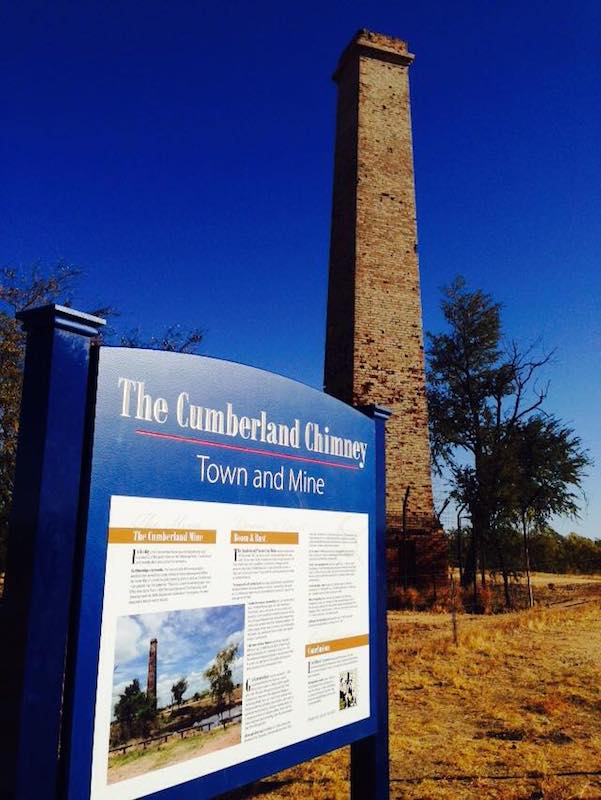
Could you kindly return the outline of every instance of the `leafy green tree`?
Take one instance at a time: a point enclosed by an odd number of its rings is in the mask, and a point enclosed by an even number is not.
[[[225,698],[228,697],[228,701],[231,705],[231,697],[235,687],[232,678],[232,672],[231,665],[238,652],[238,645],[231,645],[221,650],[217,655],[213,663],[204,673],[205,678],[209,681],[210,690],[213,700],[216,705],[219,715],[223,712],[225,705]]]
[[[181,677],[177,682],[172,685],[171,689],[171,693],[173,698],[173,702],[177,704],[178,708],[180,707],[183,701],[184,695],[188,688],[188,683],[185,677]]]
[[[561,571],[566,572],[585,573],[601,573],[601,539],[594,540],[584,537],[572,532],[563,541],[563,553],[564,565]]]
[[[546,523],[532,525],[529,534],[529,546],[532,571],[561,573],[566,571],[565,556],[565,540],[563,536],[555,531]]]
[[[141,691],[139,681],[135,678],[124,690],[114,708],[115,717],[120,727],[120,741],[126,741],[136,736],[148,736],[152,722],[156,717],[156,711],[153,700],[149,699],[145,692]]]
[[[545,522],[553,515],[578,516],[579,493],[585,472],[591,461],[574,431],[551,416],[536,415],[514,427],[509,446],[508,462],[511,466],[511,502],[523,535],[524,564],[527,580],[529,606],[533,607],[533,594],[530,578],[531,566],[529,541],[531,529]]]
[[[521,350],[515,342],[503,345],[500,304],[482,291],[468,289],[463,278],[458,278],[444,290],[442,308],[447,327],[444,333],[429,336],[428,361],[428,394],[431,444],[435,468],[450,475],[453,497],[457,504],[468,508],[471,519],[471,533],[463,575],[463,586],[472,585],[476,604],[478,569],[484,585],[487,565],[494,561],[500,562],[506,587],[506,602],[510,602],[508,588],[509,565],[506,556],[513,538],[510,532],[519,504],[520,492],[527,492],[525,485],[518,489],[515,474],[516,453],[524,436],[549,437],[549,431],[531,420],[542,419],[541,410],[547,395],[547,385],[540,386],[538,380],[540,369],[549,362],[550,354],[535,358],[532,348]],[[539,520],[555,513],[565,513],[569,506],[553,504],[550,493],[536,494],[540,505],[537,512]],[[559,469],[553,477],[554,485],[567,487],[566,492],[571,495],[571,476]],[[571,430],[567,439],[555,442],[558,448],[570,446]],[[581,455],[579,441],[573,444]],[[569,461],[571,453],[563,453]]]

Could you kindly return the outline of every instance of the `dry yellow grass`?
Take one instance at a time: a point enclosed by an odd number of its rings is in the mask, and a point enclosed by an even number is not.
[[[565,585],[571,585],[577,587],[584,584],[601,584],[601,575],[592,575],[560,574],[540,572],[534,572],[531,577],[531,581],[533,585],[542,585],[552,583],[558,586]]]
[[[541,797],[601,797],[601,775],[558,775],[562,773],[601,772],[601,604],[597,602],[565,609],[541,609],[504,616],[483,618],[461,617],[459,646],[453,646],[446,620],[393,613],[390,619],[391,717],[391,773],[394,778],[413,778],[416,783],[394,782],[392,796],[401,798],[476,797],[529,798],[536,790]],[[498,778],[521,774],[522,778],[505,782]],[[466,780],[443,781],[444,776]]]
[[[601,798],[601,599],[568,608],[545,608],[493,617],[459,616],[459,645],[453,645],[449,615],[405,612],[389,613],[391,797],[406,800],[435,800],[495,798],[510,800]],[[269,778],[242,792],[232,794],[236,799],[259,797],[269,800],[344,800],[349,797],[347,748]]]

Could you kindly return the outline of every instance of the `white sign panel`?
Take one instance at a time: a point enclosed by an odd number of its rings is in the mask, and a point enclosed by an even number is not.
[[[129,800],[196,778],[369,717],[368,514],[149,498],[113,496],[111,500],[93,747],[91,799]]]

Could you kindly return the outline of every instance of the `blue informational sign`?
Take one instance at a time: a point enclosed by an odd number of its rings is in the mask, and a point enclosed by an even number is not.
[[[100,348],[94,401],[89,494],[71,676],[65,790],[68,798],[210,797],[338,747],[375,735],[378,729],[378,666],[376,590],[376,440],[374,420],[334,399],[302,384],[250,367],[197,356],[123,348]]]

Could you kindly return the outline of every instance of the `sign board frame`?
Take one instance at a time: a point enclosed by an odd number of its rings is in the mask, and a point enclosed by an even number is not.
[[[357,432],[356,440],[368,440],[368,457],[360,469],[336,455],[310,454],[301,447],[295,452],[254,441],[244,448],[203,432],[203,446],[221,453],[227,459],[246,450],[244,458],[268,464],[283,463],[306,464],[333,484],[331,494],[295,497],[298,506],[369,514],[369,571],[370,715],[366,718],[197,778],[143,796],[164,799],[214,796],[342,746],[352,744],[351,794],[360,798],[368,788],[375,798],[388,797],[385,558],[384,539],[384,425],[389,412],[373,407],[362,413],[302,384],[254,368],[196,356],[115,348],[92,348],[91,360],[89,342],[101,321],[58,307],[22,315],[28,330],[59,341],[62,356],[53,366],[78,373],[80,414],[87,429],[78,433],[81,451],[81,474],[70,489],[78,520],[70,536],[74,556],[62,571],[71,588],[71,605],[51,644],[59,655],[69,642],[60,719],[49,734],[48,745],[58,732],[61,756],[55,762],[56,798],[78,798],[89,795],[95,695],[91,689],[97,675],[106,556],[109,500],[114,494],[148,496],[148,473],[161,462],[168,480],[154,496],[267,506],[282,502],[272,490],[246,491],[223,486],[203,486],[201,495],[191,495],[190,475],[177,484],[177,456],[164,456],[165,443],[182,457],[191,475],[194,436],[180,436],[170,421],[164,426],[160,403],[157,418],[141,422],[119,412],[119,377],[143,383],[148,396],[167,398],[172,410],[175,391],[192,387],[198,392],[202,381],[211,385],[212,398],[231,398],[240,414],[268,407],[278,422],[312,420],[334,431],[337,426]],[[13,785],[15,798],[34,797],[44,784],[44,777],[26,770],[17,757]],[[25,375],[23,437],[28,436],[27,393],[39,392],[39,377],[35,368]],[[50,636],[39,629],[35,619],[29,618],[30,635],[49,646]],[[73,339],[77,339],[86,358],[73,360]],[[10,606],[10,592],[6,615],[18,619],[22,609]],[[43,555],[39,552],[29,552],[29,569]],[[15,559],[15,581],[27,559]],[[52,758],[45,757],[46,776],[52,773]],[[127,473],[128,458],[140,468]],[[48,426],[43,432],[45,439],[57,434]],[[24,723],[24,706],[14,711]],[[64,335],[64,319],[68,319],[68,342]],[[352,481],[347,480],[350,472],[341,466],[353,466]],[[21,483],[21,493],[32,493]],[[22,745],[15,744],[16,753],[22,752]],[[87,382],[86,397],[80,389]],[[28,690],[22,684],[20,698]]]

